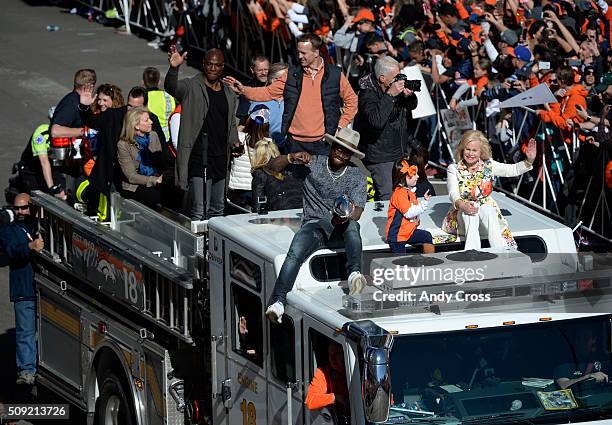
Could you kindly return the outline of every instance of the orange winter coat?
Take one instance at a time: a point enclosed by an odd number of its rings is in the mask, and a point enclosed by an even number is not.
[[[346,400],[348,400],[348,391],[346,381],[346,377],[342,376],[338,376],[332,372],[329,366],[325,366],[316,370],[307,392],[305,404],[309,410],[317,410],[333,404],[335,399],[334,393],[340,395]],[[344,412],[348,406],[336,406],[339,410]]]
[[[560,103],[555,103],[550,105],[551,111],[542,110],[538,111],[538,115],[542,121],[553,124],[563,132],[564,138],[566,143],[571,143],[571,129],[566,122],[569,118],[576,124],[584,121],[578,116],[576,106],[579,105],[586,110],[586,97],[588,92],[581,84],[575,84],[567,90],[565,95]]]

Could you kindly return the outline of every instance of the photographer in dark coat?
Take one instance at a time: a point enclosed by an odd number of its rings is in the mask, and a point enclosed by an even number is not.
[[[10,301],[14,303],[16,348],[17,384],[28,385],[34,385],[37,369],[36,318],[36,312],[34,280],[34,272],[32,266],[32,252],[42,250],[44,246],[42,238],[37,235],[37,221],[30,213],[30,196],[25,193],[20,193],[15,198],[13,208],[15,221],[0,227],[0,243],[9,260]]]
[[[411,136],[414,130],[410,124],[412,120],[412,112],[417,106],[418,101],[414,92],[405,87],[405,80],[404,75],[400,74],[399,63],[391,57],[383,57],[378,60],[374,68],[374,73],[364,77],[360,81],[358,120],[361,137],[360,149],[365,153],[364,165],[370,171],[376,192],[375,200],[389,200],[392,192],[392,172],[394,161],[403,156],[409,155],[414,148],[418,147],[418,142]]]

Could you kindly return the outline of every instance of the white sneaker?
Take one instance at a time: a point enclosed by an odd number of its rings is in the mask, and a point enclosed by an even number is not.
[[[349,294],[352,295],[360,294],[363,290],[367,283],[366,278],[361,273],[356,271],[351,273],[348,279]]]
[[[16,382],[17,385],[34,385],[36,379],[35,375],[29,372],[21,371],[18,375]]]
[[[268,307],[265,313],[269,320],[275,323],[282,324],[282,317],[284,313],[284,306],[279,300]]]

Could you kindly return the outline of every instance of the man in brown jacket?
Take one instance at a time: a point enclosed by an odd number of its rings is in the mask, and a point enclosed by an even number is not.
[[[176,98],[182,106],[182,112],[177,149],[176,172],[178,185],[181,189],[189,191],[189,201],[186,212],[192,219],[197,220],[223,215],[224,209],[226,177],[230,156],[230,147],[239,144],[235,115],[238,103],[237,96],[221,80],[224,67],[224,55],[219,49],[208,50],[203,63],[203,72],[187,79],[178,80],[178,70],[188,53],[179,54],[173,45],[168,54],[170,66],[164,82],[164,90]]]

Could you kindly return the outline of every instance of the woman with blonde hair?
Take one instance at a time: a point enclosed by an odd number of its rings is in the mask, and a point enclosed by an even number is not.
[[[117,158],[123,174],[122,185],[122,195],[140,202],[152,208],[159,208],[161,201],[161,196],[158,187],[162,182],[161,173],[155,168],[156,158],[161,152],[161,144],[158,136],[152,129],[152,123],[148,110],[144,107],[136,107],[129,110],[126,114],[120,139],[117,145]]]
[[[253,177],[252,184],[252,192],[253,208],[255,212],[264,198],[269,210],[277,210],[302,208],[302,190],[303,184],[301,180],[295,176],[287,169],[282,172],[278,172],[271,170],[268,166],[271,160],[281,155],[278,148],[273,140],[269,138],[264,138],[256,143],[253,161],[252,173]]]
[[[447,172],[447,186],[452,206],[445,219],[442,227],[446,232],[456,235],[465,235],[465,249],[481,249],[481,238],[479,232],[480,222],[487,230],[490,247],[517,247],[506,221],[492,196],[494,177],[516,177],[532,169],[532,165],[536,155],[536,144],[534,138],[528,142],[525,160],[514,164],[506,164],[497,162],[492,159],[491,148],[487,139],[481,131],[471,130],[464,133],[456,150],[456,157],[460,161],[456,164],[449,165]]]

